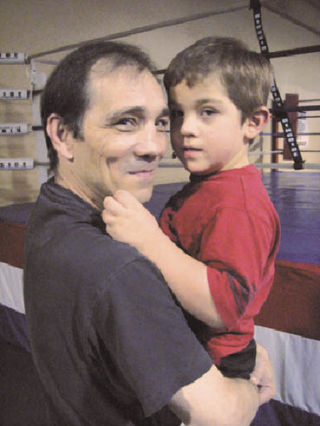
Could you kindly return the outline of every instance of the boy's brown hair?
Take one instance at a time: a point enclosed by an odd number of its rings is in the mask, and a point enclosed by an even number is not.
[[[249,50],[247,46],[241,41],[235,38],[215,37],[208,37],[198,41],[182,51],[172,60],[164,76],[164,83],[170,99],[170,88],[175,86],[183,80],[186,80],[187,85],[191,87],[200,82],[210,74],[216,74],[225,88],[230,99],[242,113],[242,122],[253,114],[260,106],[267,105],[269,95],[273,79],[273,70],[271,64],[262,54]]]

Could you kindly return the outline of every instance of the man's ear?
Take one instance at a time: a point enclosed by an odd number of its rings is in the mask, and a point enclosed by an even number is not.
[[[270,114],[269,109],[265,106],[260,106],[253,114],[253,115],[247,118],[245,124],[246,125],[245,132],[246,137],[250,140],[250,139],[254,139],[263,129],[265,125],[266,125],[270,118]]]
[[[73,146],[74,140],[70,132],[63,123],[61,117],[53,112],[47,119],[46,131],[51,140],[53,147],[57,151],[59,155],[69,160],[73,160]]]

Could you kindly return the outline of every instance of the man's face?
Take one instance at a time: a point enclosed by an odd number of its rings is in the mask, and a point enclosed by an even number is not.
[[[230,99],[219,79],[213,74],[191,87],[188,86],[185,80],[170,89],[171,129],[171,139],[174,150],[186,169],[195,174],[203,175],[227,169],[241,167],[248,163],[247,154],[247,122],[241,124],[241,113]]]
[[[156,170],[165,152],[167,143],[168,111],[162,88],[149,71],[138,72],[134,67],[125,66],[108,73],[91,73],[89,85],[90,104],[84,116],[82,129],[83,141],[75,141],[74,150],[73,167],[78,194],[101,210],[104,197],[113,193],[118,189],[123,189],[129,191],[141,202],[147,202],[152,195],[153,183]]]

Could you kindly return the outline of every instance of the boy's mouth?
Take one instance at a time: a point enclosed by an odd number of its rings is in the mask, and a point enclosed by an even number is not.
[[[191,157],[202,151],[200,148],[188,147],[183,147],[183,153],[185,157]]]

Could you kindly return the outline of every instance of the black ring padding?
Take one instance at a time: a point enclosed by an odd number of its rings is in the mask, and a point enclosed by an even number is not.
[[[259,0],[250,0],[250,2],[249,9],[253,9],[254,13],[259,13],[261,10],[261,5]]]
[[[301,162],[295,161],[293,165],[295,171],[296,170],[300,170],[304,169],[304,165],[305,161],[303,159]]]
[[[303,169],[303,162],[299,147],[297,143],[295,135],[286,110],[283,103],[280,92],[274,79],[274,81],[271,90],[273,98],[273,106],[276,119],[280,119],[283,130],[285,134],[285,139],[288,145],[294,164],[294,168],[297,170]],[[250,9],[253,9],[253,14],[256,33],[260,47],[261,54],[263,54],[269,62],[270,60],[268,56],[269,52],[267,41],[263,29],[261,10],[261,5],[259,0],[250,0]]]

